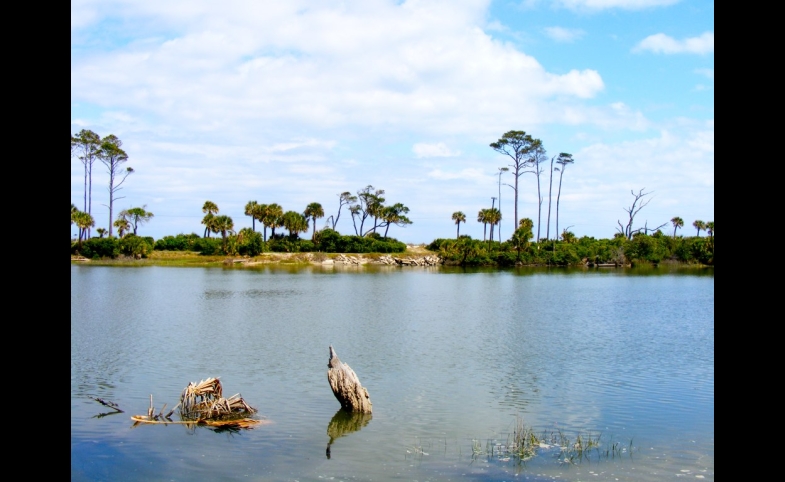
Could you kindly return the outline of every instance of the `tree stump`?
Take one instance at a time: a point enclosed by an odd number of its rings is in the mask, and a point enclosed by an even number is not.
[[[332,391],[343,409],[354,412],[372,413],[372,404],[367,390],[363,387],[354,371],[346,364],[340,361],[332,346],[329,346],[330,356],[327,375]]]

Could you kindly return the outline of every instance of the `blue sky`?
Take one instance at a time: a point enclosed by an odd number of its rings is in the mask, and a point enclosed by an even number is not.
[[[510,130],[522,130],[542,141],[549,157],[570,152],[576,161],[564,173],[558,222],[579,236],[612,237],[634,198],[630,192],[649,192],[649,204],[637,215],[635,226],[658,226],[679,215],[686,223],[680,234],[694,235],[693,220],[714,221],[714,2],[685,0],[546,0],[500,1],[472,0],[222,1],[71,1],[71,135],[84,129],[121,138],[134,172],[119,191],[115,210],[143,205],[156,216],[138,233],[157,237],[203,231],[201,205],[209,199],[234,220],[236,230],[252,224],[243,213],[246,202],[278,203],[286,210],[302,212],[310,202],[322,203],[327,216],[337,214],[339,193],[371,186],[384,190],[387,204],[404,203],[414,224],[390,228],[389,235],[411,244],[456,236],[451,213],[463,210],[468,220],[460,232],[482,239],[483,225],[476,222],[477,212],[501,197],[502,237],[508,238],[514,226],[512,174],[496,174],[510,161],[488,146]],[[108,174],[98,162],[93,173],[93,212],[97,227],[108,227]],[[536,177],[524,173],[519,182],[518,216],[537,220]],[[79,159],[71,158],[71,202],[83,208],[84,172]],[[344,234],[354,234],[351,217],[344,210],[337,229]],[[546,232],[548,169],[541,178],[544,190],[542,233]]]

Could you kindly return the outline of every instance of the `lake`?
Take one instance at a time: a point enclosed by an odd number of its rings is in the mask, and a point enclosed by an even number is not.
[[[714,270],[710,269],[488,269],[313,266],[241,268],[109,267],[71,264],[71,481],[170,481],[174,480],[333,481],[504,481],[623,481],[714,480]],[[134,425],[130,416],[147,414],[151,395],[156,411],[175,406],[186,385],[219,376],[226,397],[238,393],[269,423],[240,431],[168,425]],[[357,375],[373,401],[373,416],[352,416],[341,412],[326,376],[330,344]],[[545,441],[534,457],[522,460],[505,449],[520,421]],[[559,440],[573,446],[579,439],[598,443],[578,456],[551,443]],[[125,413],[115,413],[90,397],[115,402]]]

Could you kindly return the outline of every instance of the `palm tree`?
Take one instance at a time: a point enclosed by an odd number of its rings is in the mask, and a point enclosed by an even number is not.
[[[710,237],[713,237],[714,233],[714,221],[710,221],[706,223],[705,228]]]
[[[487,240],[486,239],[487,228],[488,218],[488,209],[486,208],[487,209],[482,209],[478,212],[477,221],[483,223],[484,225],[484,232],[483,241]]]
[[[701,220],[697,220],[693,222],[693,228],[694,226],[697,230],[697,235],[699,238],[700,234],[700,231],[706,229],[706,223]]]
[[[79,236],[78,241],[80,249],[82,245],[82,240],[84,239],[88,229],[96,225],[93,217],[89,213],[78,211],[72,215],[73,222],[76,224],[79,229]]]
[[[310,218],[313,224],[313,228],[312,241],[315,240],[316,226],[316,219],[319,218],[324,217],[324,211],[321,204],[316,202],[313,202],[308,205],[303,213],[306,218]]]
[[[379,226],[385,226],[384,238],[387,238],[390,225],[395,225],[403,227],[413,222],[405,215],[411,210],[401,203],[397,203],[391,206],[387,206],[382,209],[381,217],[383,221]]]
[[[234,227],[232,218],[226,215],[222,215],[214,217],[213,222],[213,229],[221,233],[223,241],[223,249],[226,253],[227,237],[227,233],[232,232]]]
[[[145,210],[146,205],[140,207],[132,208],[121,211],[118,216],[127,219],[130,223],[133,229],[133,234],[137,234],[137,227],[147,222],[154,217],[153,213]]]
[[[257,201],[253,200],[248,202],[245,206],[244,215],[252,217],[252,229],[255,233],[255,219],[256,221],[255,213],[258,205]]]
[[[528,248],[529,242],[533,235],[533,221],[529,218],[522,218],[519,223],[519,227],[514,232],[510,239],[512,245],[517,252],[517,259],[520,260],[520,251]]]
[[[99,238],[103,238],[107,231],[106,229],[101,227],[102,228],[97,228],[96,230],[99,236]]]
[[[678,228],[682,228],[684,226],[684,222],[682,218],[681,218],[677,216],[671,219],[671,221],[674,227],[674,232],[673,236],[675,239],[676,235],[676,231]]]
[[[466,217],[464,213],[460,211],[459,211],[452,213],[452,219],[455,223],[457,227],[456,235],[456,239],[460,238],[459,231],[460,227],[460,223],[465,223],[466,221]]]
[[[117,228],[117,233],[119,238],[122,238],[126,232],[130,230],[131,226],[129,221],[125,217],[121,216],[116,220],[114,221],[113,226]]]
[[[211,201],[207,200],[202,207],[202,211],[206,214],[201,222],[201,223],[205,225],[205,229],[203,237],[209,237],[210,232],[212,231],[211,226],[213,219],[215,214],[219,212],[219,209],[217,205]]]
[[[304,215],[294,211],[288,211],[281,216],[281,225],[286,228],[293,239],[297,239],[300,232],[307,232],[308,228],[308,220]]]
[[[262,219],[261,220],[264,225],[271,228],[271,238],[275,236],[275,228],[283,226],[281,219],[283,215],[283,210],[281,206],[275,203],[271,203],[273,204],[266,205],[266,208],[262,215]]]
[[[561,238],[562,236],[562,241],[568,244],[574,243],[576,239],[575,234],[572,232],[565,229],[562,233]]]
[[[487,219],[490,226],[490,233],[489,242],[493,241],[494,226],[500,223],[502,216],[500,210],[497,208],[492,208],[487,211]]]
[[[266,211],[268,206],[265,204],[256,204],[254,207],[253,218],[261,223]],[[263,240],[266,241],[266,227],[262,222],[263,228]]]
[[[558,233],[559,223],[559,208],[560,194],[562,183],[562,177],[567,165],[574,163],[574,160],[572,154],[566,153],[560,153],[556,162],[562,168],[556,168],[560,173],[558,189],[557,193],[556,214],[556,233]]]

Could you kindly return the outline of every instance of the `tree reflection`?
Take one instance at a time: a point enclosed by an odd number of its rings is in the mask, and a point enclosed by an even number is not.
[[[329,460],[331,457],[331,445],[336,439],[360,430],[368,424],[372,418],[372,414],[359,412],[351,412],[343,409],[339,409],[332,418],[329,423],[327,429],[327,434],[330,438],[326,450],[326,455]]]

